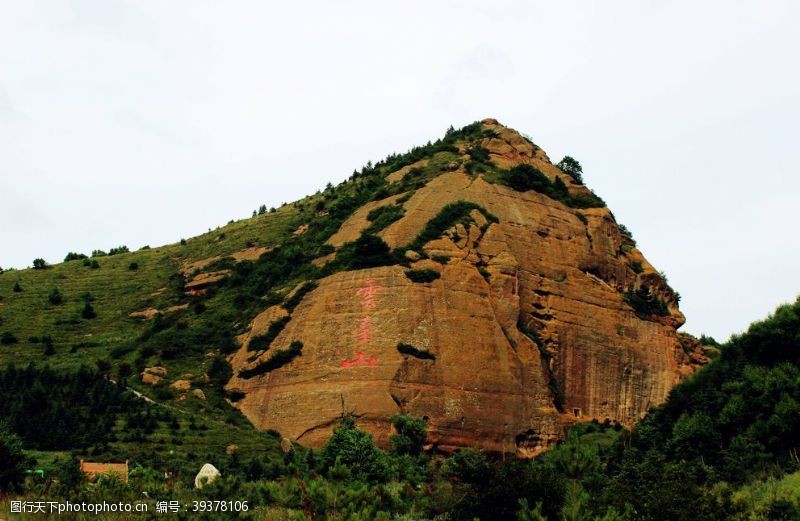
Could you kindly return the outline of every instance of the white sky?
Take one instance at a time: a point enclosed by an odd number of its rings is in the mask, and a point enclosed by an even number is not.
[[[530,135],[556,161],[568,153],[583,162],[586,181],[632,231],[645,255],[682,295],[689,333],[707,332],[722,340],[800,293],[800,239],[795,226],[800,205],[797,144],[800,116],[799,3],[791,1],[574,2],[472,1],[212,2],[196,1],[0,1],[0,266],[25,267],[37,256],[58,263],[67,252],[172,242],[249,215],[256,206],[289,202],[348,176],[356,166],[441,136],[445,129],[489,116]]]

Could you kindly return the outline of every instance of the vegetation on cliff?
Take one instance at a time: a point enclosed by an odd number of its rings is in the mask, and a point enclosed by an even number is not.
[[[781,487],[793,463],[791,448],[780,440],[797,433],[792,400],[775,391],[788,386],[795,373],[733,372],[734,362],[714,384],[733,394],[734,382],[754,380],[738,394],[761,393],[775,401],[775,411],[753,411],[737,403],[729,406],[725,421],[713,415],[723,396],[701,387],[710,400],[703,409],[684,397],[690,416],[670,412],[669,402],[630,436],[617,425],[592,423],[576,427],[564,443],[532,461],[499,458],[466,448],[448,456],[423,452],[427,426],[424,420],[401,415],[391,419],[395,431],[386,450],[379,449],[364,429],[370,418],[354,419],[346,414],[321,452],[280,443],[280,434],[257,432],[230,403],[242,397],[223,390],[233,371],[226,357],[239,347],[236,339],[267,306],[282,306],[289,316],[273,320],[262,334],[251,337],[249,347],[261,360],[239,374],[247,379],[304,361],[300,340],[272,345],[318,280],[340,271],[391,265],[409,266],[408,249],[425,256],[422,246],[455,226],[499,219],[477,203],[462,200],[444,206],[422,226],[414,240],[393,250],[379,234],[405,215],[404,202],[434,177],[460,168],[519,190],[537,190],[589,222],[571,209],[604,205],[594,194],[574,196],[559,176],[552,181],[533,166],[499,168],[478,141],[497,137],[478,122],[460,130],[450,129],[443,139],[364,167],[341,184],[279,209],[260,208],[253,217],[174,244],[131,252],[123,246],[86,255],[70,252],[62,265],[37,262],[38,269],[0,272],[0,329],[0,394],[7,398],[0,411],[7,424],[0,427],[0,489],[22,491],[29,497],[136,500],[146,491],[151,498],[248,500],[260,508],[251,517],[370,519],[516,519],[650,518],[663,507],[652,497],[686,483],[692,508],[722,504],[733,513],[738,497],[765,498],[759,485]],[[99,460],[130,460],[133,469],[129,486],[109,480],[90,486],[83,482],[74,461],[81,457]],[[366,215],[368,224],[356,239],[335,249],[326,242],[364,204],[379,205]],[[225,476],[200,492],[190,488],[194,473],[204,462],[212,462]],[[426,367],[437,364],[435,353],[400,342],[396,350]],[[420,284],[436,280],[438,271],[410,268],[405,275]],[[582,184],[579,162],[565,158],[558,168]],[[25,478],[24,470],[43,468],[59,482]],[[656,475],[659,465],[675,470],[669,483]],[[145,383],[148,368],[165,368],[163,376]],[[535,333],[522,331],[537,343],[544,360],[550,354]],[[559,383],[548,373],[555,401],[561,402]],[[391,182],[387,177],[408,166],[407,174]],[[763,375],[773,382],[766,390],[756,386]],[[783,429],[777,440],[766,435],[778,425]],[[46,354],[49,366],[29,365]],[[742,472],[757,460],[759,473]],[[197,283],[212,274],[214,283]]]
[[[247,500],[258,507],[248,515],[291,516],[298,519],[410,519],[431,519],[446,514],[452,519],[796,519],[800,509],[798,446],[800,435],[800,351],[800,299],[721,346],[721,355],[692,379],[676,387],[666,404],[653,410],[632,432],[595,422],[576,425],[564,442],[534,460],[498,459],[467,448],[445,458],[424,454],[425,421],[402,415],[393,419],[395,431],[388,451],[379,450],[353,417],[345,416],[324,448],[318,452],[295,447],[283,454],[274,444],[244,460],[237,452],[217,462],[225,477],[199,492],[137,466],[128,485],[107,480],[88,488],[81,479],[65,480],[48,492],[48,497],[83,498],[139,499],[142,488],[159,497],[202,498]],[[31,478],[24,484],[22,442],[29,446],[40,434],[23,429],[22,439],[0,428],[0,457],[7,463],[1,476],[5,489],[24,486],[32,496],[47,485]],[[98,390],[77,401],[93,400],[91,407],[101,422],[122,413],[116,404],[129,400],[117,387],[83,371],[80,382]],[[0,381],[18,393],[31,393],[57,376],[51,370],[7,370]],[[53,409],[42,412],[41,422],[54,425],[63,414]],[[151,428],[158,433],[158,423],[179,421],[164,411]],[[71,463],[67,456],[53,470],[67,476]],[[142,405],[124,413],[142,423]],[[65,397],[79,386],[63,382]],[[92,440],[70,442],[63,438],[67,446]],[[146,459],[152,465],[170,465]]]

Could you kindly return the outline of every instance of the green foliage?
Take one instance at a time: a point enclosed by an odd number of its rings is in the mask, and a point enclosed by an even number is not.
[[[451,126],[446,133],[444,138],[440,139],[433,143],[429,143],[421,147],[415,147],[404,154],[391,154],[383,161],[374,166],[380,167],[387,173],[393,172],[423,159],[428,158],[442,152],[450,152],[456,154],[460,152],[455,145],[456,141],[465,140],[470,141],[482,137],[482,127],[480,122],[475,122],[457,130]],[[366,174],[363,170],[361,175]]]
[[[334,429],[321,454],[321,467],[329,472],[334,471],[337,465],[345,465],[353,479],[373,483],[385,481],[388,477],[389,467],[385,454],[375,446],[372,436],[366,432],[356,427],[352,417],[345,417],[340,425]]]
[[[229,362],[222,356],[215,356],[211,361],[206,374],[209,376],[209,384],[222,388],[228,382],[233,375],[233,372]]]
[[[565,173],[571,176],[576,182],[583,184],[582,172],[583,174],[582,168],[579,162],[573,158],[569,156],[564,156],[560,162],[555,165]]]
[[[631,269],[635,272],[635,273],[640,274],[644,271],[643,266],[641,261],[631,261],[630,264]]]
[[[23,444],[35,450],[46,436],[59,440],[57,447],[99,460],[128,459],[147,467],[132,474],[132,484],[85,484],[71,457],[48,491],[29,483],[30,499],[63,494],[70,498],[141,498],[144,490],[152,497],[252,499],[259,507],[254,516],[279,519],[574,519],[776,519],[796,517],[798,484],[788,473],[798,468],[797,312],[780,310],[775,317],[721,348],[720,357],[672,393],[667,403],[651,414],[631,435],[614,427],[588,423],[574,427],[565,441],[529,462],[463,450],[443,460],[420,454],[426,423],[415,418],[396,419],[389,454],[377,449],[368,434],[345,422],[335,445],[317,454],[297,446],[286,455],[278,451],[276,437],[255,432],[222,399],[241,400],[241,393],[225,393],[223,387],[233,374],[224,354],[238,347],[232,341],[264,306],[281,303],[281,296],[301,284],[355,266],[355,242],[339,250],[337,260],[320,269],[310,263],[315,257],[333,252],[322,245],[350,214],[366,202],[410,190],[459,161],[453,151],[456,140],[475,140],[485,135],[478,123],[414,152],[366,167],[349,181],[298,205],[289,205],[252,221],[258,228],[238,223],[182,243],[137,253],[140,268],[134,277],[126,271],[130,258],[104,259],[103,270],[92,272],[75,263],[0,278],[0,290],[7,296],[17,276],[26,291],[3,302],[3,327],[25,339],[37,335],[44,345],[0,349],[6,358],[38,358],[54,344],[41,337],[43,331],[58,334],[59,355],[48,358],[58,379],[34,376],[0,388],[0,397],[15,396],[0,405],[0,417],[21,421]],[[205,403],[192,399],[168,404],[182,413],[163,421],[170,408],[135,400],[125,391],[117,404],[103,386],[124,389],[126,379],[146,366],[164,363],[175,376],[187,371],[209,374]],[[256,261],[228,262],[233,273],[203,296],[185,297],[182,276],[168,280],[181,263],[217,256],[224,258],[254,239],[277,248]],[[371,237],[401,212],[385,208],[372,215],[372,230],[361,244],[373,264],[405,264],[404,256]],[[46,307],[39,305],[56,284],[71,298],[92,291],[99,316],[91,322],[77,320],[75,306]],[[458,207],[458,203],[429,222],[421,241],[436,239],[456,223],[470,224],[469,212],[478,206]],[[132,309],[159,308],[188,303],[196,312],[167,314],[147,323],[125,318]],[[191,478],[205,460],[222,469],[224,478],[199,493],[191,488]],[[383,177],[395,166],[421,159],[429,161],[399,183],[388,184]],[[154,388],[131,379],[133,385],[158,402],[175,398],[166,381]],[[519,449],[538,447],[541,432],[529,431],[516,437]],[[81,362],[100,369],[90,383],[74,374]],[[487,167],[486,177],[501,175],[476,152],[470,162]],[[559,197],[567,192],[565,184],[555,181],[542,188]],[[546,362],[549,353],[540,337],[528,332]],[[243,455],[225,456],[224,446],[239,444]],[[295,236],[288,231],[308,222],[308,233]],[[408,356],[434,355],[409,345]],[[573,207],[598,202],[564,198]],[[290,312],[303,297],[284,301]],[[52,462],[53,453],[36,453],[36,457]],[[164,470],[176,477],[165,483]]]
[[[128,266],[128,270],[130,271],[134,271],[138,270],[139,267],[138,262],[131,262]]]
[[[48,302],[53,305],[60,305],[64,302],[64,298],[62,294],[59,289],[56,287],[51,290],[48,296]]]
[[[547,519],[542,512],[542,503],[538,501],[533,509],[530,508],[527,499],[523,498],[518,501],[520,509],[518,511],[516,515],[517,521],[547,521]]]
[[[502,172],[500,179],[503,183],[517,191],[524,191],[533,190],[547,195],[555,199],[563,199],[569,195],[563,192],[556,192],[554,187],[549,178],[536,168],[528,164],[520,164]]]
[[[624,224],[619,224],[618,226],[621,234],[625,243],[631,246],[636,246],[636,242],[633,238],[632,234]]]
[[[586,195],[572,196],[563,181],[558,177],[552,182],[538,169],[528,164],[519,164],[510,169],[501,171],[498,178],[499,182],[519,191],[534,190],[573,208],[605,207],[604,201],[592,193]]]
[[[2,333],[0,337],[0,344],[5,345],[12,345],[18,343],[18,338],[12,333],[7,331]]]
[[[239,376],[246,379],[275,370],[289,363],[296,357],[301,355],[303,346],[302,342],[297,341],[293,341],[288,348],[275,351],[267,360],[250,369],[244,369],[239,372]]]
[[[665,302],[660,298],[652,293],[648,288],[643,286],[636,290],[630,290],[623,295],[623,299],[632,307],[637,314],[643,318],[648,318],[652,315],[661,316],[665,316],[669,315],[669,311]]]
[[[87,300],[84,305],[83,309],[81,313],[82,318],[87,319],[93,319],[97,317],[97,313],[96,312],[89,301]]]
[[[394,204],[389,204],[373,209],[367,214],[367,218],[370,222],[370,226],[365,229],[365,233],[370,234],[376,234],[387,227],[392,223],[398,220],[404,215],[405,211],[402,206]]]
[[[68,252],[64,259],[64,262],[69,262],[69,261],[86,259],[87,257],[85,254],[73,252]]]
[[[391,422],[396,432],[389,438],[391,453],[398,455],[403,455],[418,456],[422,454],[423,449],[427,436],[427,424],[421,419],[408,415],[400,414],[392,417]]]
[[[99,262],[95,259],[84,259],[82,264],[86,267],[90,267],[92,269],[96,269],[100,268],[100,266]]]
[[[412,282],[419,283],[429,283],[441,277],[438,271],[431,269],[427,268],[425,269],[416,269],[406,270],[405,273],[406,277],[410,279]]]
[[[335,263],[343,269],[347,269],[354,270],[393,264],[395,259],[390,252],[389,246],[379,236],[368,234],[362,234],[357,240],[343,245],[337,252]]]
[[[46,356],[51,356],[56,353],[54,343],[50,336],[45,336],[41,339],[44,346],[43,354]]]
[[[23,290],[19,282],[15,282],[14,286],[13,287],[13,292],[18,293],[22,292]]]
[[[126,246],[122,245],[122,246],[115,247],[110,249],[108,253],[109,257],[110,256],[126,253],[129,253],[130,249]]]
[[[489,162],[489,151],[485,148],[476,145],[469,148],[467,152],[471,160],[478,164],[487,163]]]
[[[290,314],[303,299],[306,295],[318,287],[318,283],[315,281],[310,281],[304,283],[289,297],[284,301],[283,306]]]
[[[268,349],[274,340],[281,332],[291,319],[291,316],[285,316],[274,321],[270,324],[266,333],[253,337],[248,344],[248,351],[259,351]]]
[[[471,202],[463,201],[458,201],[443,207],[436,216],[427,222],[425,226],[408,248],[420,251],[425,244],[432,240],[440,238],[445,231],[459,223],[464,224],[470,224],[472,220],[469,214],[473,210],[477,210],[481,212],[488,221],[494,223],[498,222],[498,218],[479,205]]]
[[[20,436],[28,447],[46,450],[80,448],[108,440],[112,435],[117,417],[135,415],[143,411],[144,403],[126,391],[125,387],[114,384],[104,378],[97,372],[84,368],[71,373],[56,372],[48,368],[41,368],[31,365],[21,370],[12,366],[0,372],[0,396],[14,396],[14,400],[0,400],[0,417],[4,418],[10,430]]]
[[[800,353],[798,339],[800,332],[800,299],[795,304],[782,306],[768,319],[754,324],[742,335],[733,337],[721,350],[720,356],[690,379],[674,388],[666,403],[652,411],[635,429],[622,450],[611,462],[610,468],[613,480],[609,492],[611,498],[624,497],[644,519],[679,519],[694,511],[695,518],[720,509],[719,499],[707,492],[711,486],[717,487],[719,480],[740,484],[800,469],[796,456],[800,434]],[[753,505],[731,505],[729,497],[717,518],[732,516],[730,509],[757,508]],[[762,506],[758,509],[766,511],[774,505]],[[800,506],[796,498],[790,505]],[[775,508],[788,508],[779,504]]]
[[[35,269],[46,269],[48,266],[47,262],[43,259],[41,258],[38,258],[34,259],[32,265],[34,270]]]
[[[16,489],[22,482],[27,461],[23,451],[22,442],[18,437],[8,430],[4,423],[0,423],[0,493],[7,493]]]
[[[412,356],[416,358],[423,359],[435,360],[436,356],[432,353],[427,350],[417,348],[412,345],[404,343],[397,343],[397,349],[401,354]]]
[[[444,464],[444,472],[446,476],[449,476],[465,483],[477,484],[485,482],[489,477],[491,468],[489,459],[482,452],[469,448],[465,448],[459,450],[448,458]]]

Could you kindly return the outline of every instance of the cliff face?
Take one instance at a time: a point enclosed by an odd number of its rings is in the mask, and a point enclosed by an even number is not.
[[[490,174],[468,173],[466,145],[460,145],[461,160],[405,197],[374,202],[356,211],[328,242],[336,248],[357,238],[369,224],[368,212],[383,205],[402,205],[405,215],[377,233],[392,249],[409,245],[444,206],[461,200],[479,205],[467,218],[407,256],[411,266],[394,265],[336,273],[320,280],[318,286],[304,297],[272,345],[302,341],[302,354],[288,364],[261,375],[244,378],[238,373],[268,359],[274,353],[247,351],[249,341],[287,313],[277,305],[258,316],[231,359],[236,374],[227,387],[245,394],[235,405],[259,428],[276,430],[306,445],[321,446],[343,411],[357,415],[360,426],[372,432],[380,444],[387,442],[392,414],[407,413],[428,419],[430,446],[443,451],[469,445],[490,451],[534,455],[561,437],[565,426],[577,421],[610,419],[629,424],[642,417],[648,408],[664,401],[670,389],[703,363],[683,349],[676,329],[683,323],[674,292],[621,231],[607,207],[576,209],[534,190],[521,192],[492,181]],[[488,152],[488,161],[501,170],[528,163],[553,181],[560,179],[574,197],[590,191],[551,163],[542,150],[492,119],[482,123],[486,135],[476,145]],[[660,313],[645,313],[629,304],[640,289],[664,305]],[[388,182],[399,182],[414,169],[414,165],[389,174]],[[429,275],[426,282],[414,282],[406,272],[410,269]]]

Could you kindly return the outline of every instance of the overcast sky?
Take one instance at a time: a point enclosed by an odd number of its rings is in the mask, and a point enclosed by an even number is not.
[[[0,0],[0,267],[26,267],[37,256],[58,263],[67,252],[169,243],[249,215],[255,207],[289,202],[348,176],[355,167],[441,136],[446,128],[491,116],[529,135],[556,161],[568,153],[583,162],[586,181],[633,232],[643,252],[681,294],[687,331],[726,338],[800,293],[799,178],[800,69],[798,65],[800,4],[792,1],[578,2],[468,1],[338,2],[24,1]]]

